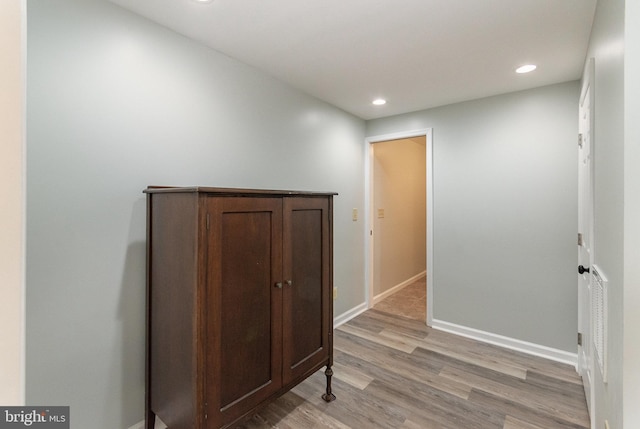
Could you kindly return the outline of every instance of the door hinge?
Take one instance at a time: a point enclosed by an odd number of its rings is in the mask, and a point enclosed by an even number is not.
[[[579,133],[578,138],[578,145],[581,149],[583,146],[583,134],[581,133]]]
[[[583,237],[582,233],[578,233],[578,246],[582,246],[583,244]]]
[[[577,336],[577,341],[579,346],[582,346],[582,333],[578,333]]]

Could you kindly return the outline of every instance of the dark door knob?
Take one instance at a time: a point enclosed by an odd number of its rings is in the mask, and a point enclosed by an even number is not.
[[[586,268],[582,265],[580,265],[579,264],[578,269],[579,274],[589,273],[590,272],[590,268]]]

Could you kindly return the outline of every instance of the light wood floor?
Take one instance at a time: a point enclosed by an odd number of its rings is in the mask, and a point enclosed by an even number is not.
[[[319,371],[239,427],[244,429],[281,428],[299,429],[310,428],[351,428],[456,429],[479,428],[530,429],[589,428],[589,420],[581,381],[573,367],[497,347],[428,328],[424,322],[373,309],[335,329],[333,390],[337,397],[336,401],[326,404],[321,398],[325,385],[324,371]]]

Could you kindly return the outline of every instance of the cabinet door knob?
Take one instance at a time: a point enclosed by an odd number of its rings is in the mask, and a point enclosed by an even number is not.
[[[289,287],[290,286],[292,285],[292,280],[287,280],[286,283]]]
[[[283,286],[283,283],[279,282],[278,281],[275,285],[275,287],[280,288],[280,290]]]

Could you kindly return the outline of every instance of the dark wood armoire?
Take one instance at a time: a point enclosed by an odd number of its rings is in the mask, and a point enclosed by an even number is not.
[[[333,193],[296,192],[198,187],[186,188],[150,187],[145,190],[148,208],[147,327],[147,368],[146,429],[152,429],[156,415],[171,429],[210,429],[230,426],[251,415],[256,409],[281,395],[325,365],[327,378],[325,401],[336,399],[331,390],[333,300],[332,295],[332,217]]]

